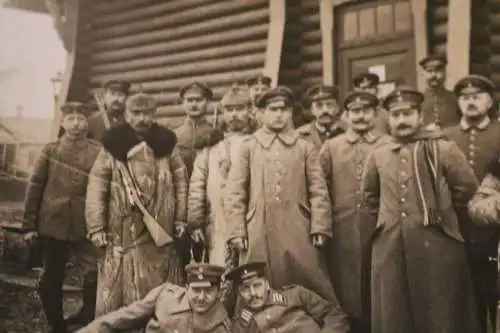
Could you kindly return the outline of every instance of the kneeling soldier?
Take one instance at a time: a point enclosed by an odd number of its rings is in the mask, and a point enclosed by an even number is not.
[[[64,322],[62,304],[62,289],[66,264],[73,250],[78,257],[77,265],[81,266],[84,278],[83,285],[84,308],[78,322],[84,324],[91,322],[95,307],[95,290],[96,254],[92,245],[86,240],[85,201],[89,173],[99,152],[100,147],[97,142],[87,138],[89,109],[81,103],[69,102],[60,109],[63,114],[62,123],[65,133],[58,141],[47,144],[43,149],[36,164],[27,189],[24,212],[23,227],[27,232],[26,239],[30,241],[39,236],[44,250],[44,268],[40,279],[39,288],[41,302],[49,324],[54,332],[66,332],[66,326],[70,323]]]
[[[251,262],[233,269],[227,273],[227,279],[232,280],[238,287],[239,294],[242,300],[243,307],[238,313],[234,320],[233,333],[243,332],[262,333],[293,333],[297,332],[318,333],[339,333],[348,332],[348,327],[345,315],[338,304],[334,304],[325,300],[313,292],[299,285],[290,285],[279,290],[273,290],[264,274],[265,268],[265,262]]]
[[[92,333],[119,332],[144,328],[146,333],[168,332],[199,333],[231,333],[231,324],[226,311],[219,301],[221,277],[224,271],[223,267],[207,264],[191,264],[185,267],[188,283],[186,288],[169,283],[165,283],[153,289],[144,298],[118,310],[107,314],[97,319],[86,327],[76,333]]]

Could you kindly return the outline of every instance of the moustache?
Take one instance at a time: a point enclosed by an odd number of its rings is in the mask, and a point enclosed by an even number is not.
[[[477,109],[477,107],[476,106],[471,104],[472,105],[468,105],[467,108],[468,111],[476,111]]]
[[[333,115],[327,112],[323,112],[325,113],[322,113],[318,116],[320,117],[324,117],[333,118]]]
[[[408,125],[400,125],[395,128],[398,130],[411,129],[412,127]]]
[[[355,124],[366,124],[369,122],[364,119],[359,119],[357,120],[352,121],[354,125]]]

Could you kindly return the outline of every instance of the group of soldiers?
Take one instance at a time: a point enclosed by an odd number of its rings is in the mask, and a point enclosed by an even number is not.
[[[355,89],[341,100],[338,87],[319,85],[307,90],[306,104],[314,120],[299,127],[293,122],[296,102],[293,92],[285,86],[271,87],[271,78],[260,75],[234,85],[220,100],[215,123],[207,120],[207,107],[214,94],[204,83],[194,82],[182,87],[179,93],[187,119],[173,131],[156,123],[157,101],[147,93],[130,94],[130,83],[116,79],[105,84],[103,96],[96,98],[100,111],[93,115],[87,105],[70,101],[61,108],[63,136],[45,146],[37,162],[27,190],[24,223],[28,243],[38,239],[43,245],[44,268],[38,285],[44,312],[53,333],[64,333],[77,326],[80,332],[275,332],[388,333],[453,332],[486,333],[488,318],[494,326],[496,302],[496,266],[490,259],[496,256],[500,200],[500,125],[495,117],[494,82],[476,74],[459,79],[452,92],[444,89],[446,58],[431,55],[420,61],[429,86],[425,93],[400,85],[381,100],[377,95],[378,75],[365,72],[354,78]],[[62,288],[66,265],[73,252],[83,273],[83,308],[74,316],[63,318]]]

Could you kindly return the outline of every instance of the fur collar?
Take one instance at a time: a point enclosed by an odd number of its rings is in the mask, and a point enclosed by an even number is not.
[[[127,154],[129,150],[141,142],[141,140],[133,128],[128,124],[123,124],[109,129],[103,134],[102,144],[104,148],[110,152],[113,157],[123,162],[127,160]],[[170,155],[177,142],[177,136],[170,130],[157,124],[153,124],[148,135],[144,140],[153,151],[156,158],[161,158]]]

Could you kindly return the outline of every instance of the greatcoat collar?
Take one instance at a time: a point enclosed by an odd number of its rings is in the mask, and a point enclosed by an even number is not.
[[[346,137],[348,142],[352,144],[354,144],[361,140],[371,144],[375,142],[381,135],[381,134],[371,130],[364,134],[360,134],[351,129],[347,129],[349,130],[346,133]]]
[[[270,130],[264,127],[260,127],[254,134],[258,142],[266,149],[270,148],[275,139],[280,140],[284,145],[291,146],[295,144],[299,137],[299,135],[293,128],[288,128],[282,131],[277,133]]]
[[[460,122],[460,128],[464,131],[468,131],[473,128],[481,131],[487,128],[490,123],[491,122],[489,117],[487,116],[478,124],[474,126],[467,122],[467,120],[463,116]]]

